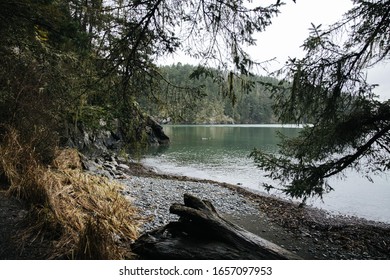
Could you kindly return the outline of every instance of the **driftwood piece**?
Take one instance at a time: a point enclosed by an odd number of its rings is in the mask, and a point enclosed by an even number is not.
[[[180,216],[179,222],[171,222],[167,225],[153,231],[143,234],[132,246],[132,250],[142,258],[147,259],[265,259],[269,260],[274,259],[301,259],[298,256],[277,245],[262,238],[230,222],[219,215],[213,205],[208,201],[199,199],[186,193],[184,196],[184,205],[174,203],[170,208],[170,212]]]

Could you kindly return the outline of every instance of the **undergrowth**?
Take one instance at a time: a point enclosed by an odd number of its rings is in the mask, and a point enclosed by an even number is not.
[[[25,242],[45,235],[51,237],[53,246],[48,258],[57,259],[120,259],[132,258],[133,254],[129,248],[130,243],[138,237],[138,227],[141,221],[136,210],[124,196],[119,193],[123,186],[106,178],[83,172],[80,157],[77,151],[73,149],[56,149],[55,158],[51,165],[47,166],[38,161],[33,146],[28,143],[20,143],[18,131],[9,128],[0,143],[0,173],[6,178],[10,185],[8,192],[28,203],[30,207],[29,226],[19,238]]]

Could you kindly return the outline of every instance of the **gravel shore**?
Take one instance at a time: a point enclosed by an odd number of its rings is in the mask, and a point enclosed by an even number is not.
[[[183,194],[187,193],[202,199],[210,201],[216,208],[218,212],[223,215],[239,218],[244,212],[248,215],[260,215],[260,212],[256,204],[246,198],[244,195],[232,190],[222,187],[216,183],[207,183],[187,181],[180,181],[171,179],[140,177],[132,177],[129,179],[119,181],[126,187],[122,193],[132,201],[134,205],[138,207],[141,215],[151,220],[144,224],[142,231],[147,231],[166,224],[170,221],[175,220],[176,216],[169,213],[169,208],[172,203],[183,203]]]
[[[237,225],[295,253],[305,259],[390,259],[390,225],[365,220],[353,217],[333,216],[324,211],[307,207],[300,207],[296,204],[266,195],[255,194],[238,186],[186,177],[159,174],[138,164],[129,164],[129,168],[121,169],[119,173],[119,182],[125,185],[123,192],[139,209],[141,215],[147,219],[141,231],[145,232],[168,223],[177,219],[175,215],[169,214],[169,208],[172,203],[183,203],[183,193],[188,193],[203,199],[209,200],[220,214]],[[122,176],[123,172],[127,176]]]

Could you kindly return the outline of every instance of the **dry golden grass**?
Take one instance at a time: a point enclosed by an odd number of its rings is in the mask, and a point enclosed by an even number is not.
[[[8,192],[19,197],[31,204],[33,221],[25,237],[44,232],[56,236],[51,258],[100,259],[117,259],[132,258],[131,253],[127,245],[138,236],[138,227],[141,220],[138,216],[135,208],[119,192],[123,186],[102,177],[89,174],[82,171],[80,158],[78,152],[72,149],[58,150],[52,167],[47,167],[40,164],[35,160],[33,147],[26,145],[21,145],[18,140],[18,133],[11,129],[0,147],[1,160],[0,165],[0,173],[4,173],[11,185]]]

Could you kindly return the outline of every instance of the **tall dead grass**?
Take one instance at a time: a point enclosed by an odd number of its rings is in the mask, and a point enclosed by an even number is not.
[[[0,145],[0,173],[4,174],[10,183],[9,193],[17,196],[31,205],[31,220],[29,230],[25,232],[24,240],[43,233],[52,235],[53,243],[53,249],[49,257],[54,258],[93,259],[123,259],[132,257],[129,247],[130,242],[138,237],[138,228],[140,221],[135,208],[119,192],[122,186],[105,178],[88,174],[82,171],[80,157],[77,151],[72,149],[57,150],[52,166],[44,166],[37,161],[34,152],[34,147],[20,143],[17,131],[10,129]]]

